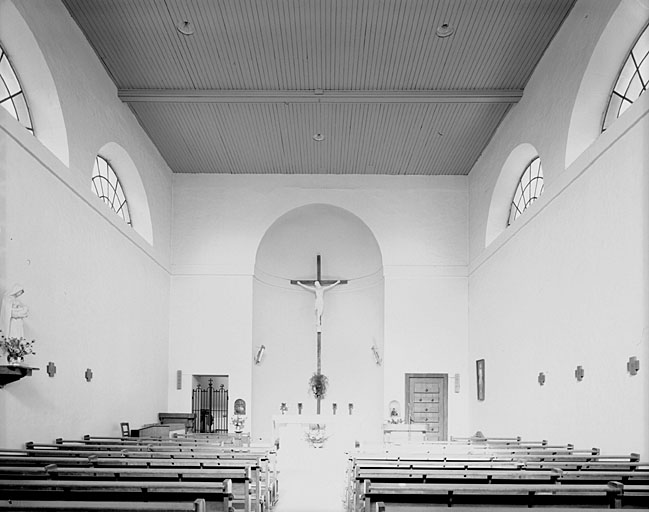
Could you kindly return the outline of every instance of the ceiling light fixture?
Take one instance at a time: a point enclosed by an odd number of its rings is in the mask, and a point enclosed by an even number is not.
[[[323,141],[325,139],[324,135],[320,133],[316,133],[312,137],[314,141],[319,142]]]
[[[176,25],[176,29],[182,34],[187,36],[192,35],[193,35],[195,31],[194,26],[191,22],[187,20],[183,20]]]
[[[447,23],[444,23],[438,27],[436,31],[436,35],[441,38],[445,38],[451,36],[455,31],[455,30],[452,26]]]

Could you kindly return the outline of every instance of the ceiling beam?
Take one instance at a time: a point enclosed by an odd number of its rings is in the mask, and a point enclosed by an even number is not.
[[[156,89],[118,89],[118,97],[126,103],[151,102],[174,103],[502,103],[509,104],[518,103],[524,92],[518,89],[459,90],[411,91],[332,91],[312,90],[284,91],[262,90],[214,90]]]

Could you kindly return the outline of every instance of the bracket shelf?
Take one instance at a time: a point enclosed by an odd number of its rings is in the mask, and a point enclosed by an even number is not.
[[[9,383],[14,382],[23,378],[27,376],[31,376],[34,370],[39,370],[39,368],[32,367],[21,365],[0,365],[0,388],[2,388]]]

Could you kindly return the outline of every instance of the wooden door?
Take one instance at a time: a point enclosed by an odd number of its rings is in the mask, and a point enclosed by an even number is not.
[[[426,424],[427,428],[426,440],[447,440],[448,408],[448,374],[406,374],[406,423]]]

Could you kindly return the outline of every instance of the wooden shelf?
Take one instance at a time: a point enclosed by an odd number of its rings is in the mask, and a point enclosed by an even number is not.
[[[0,388],[2,388],[7,384],[14,382],[23,378],[27,376],[31,376],[34,370],[39,370],[39,368],[31,367],[23,365],[0,365]]]

